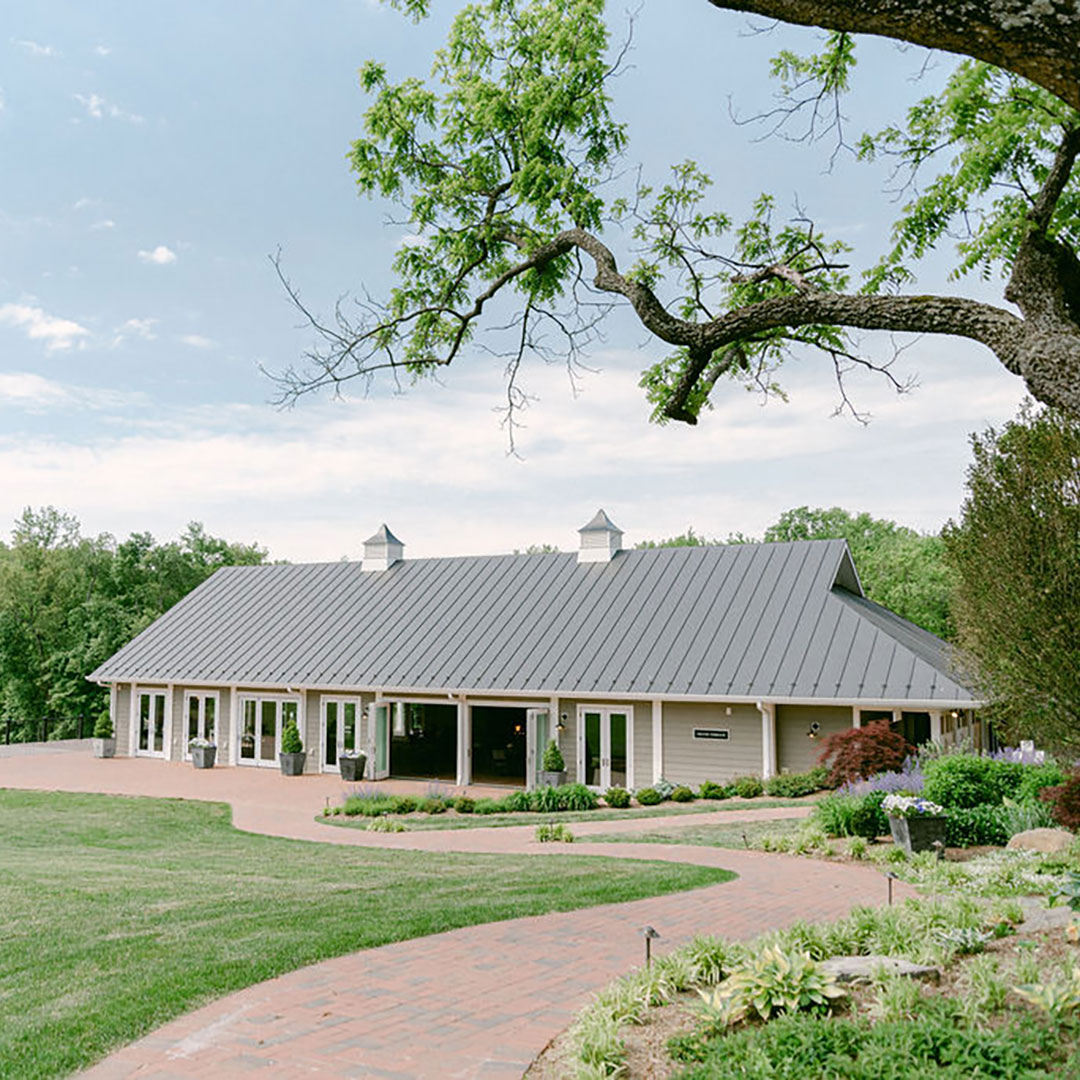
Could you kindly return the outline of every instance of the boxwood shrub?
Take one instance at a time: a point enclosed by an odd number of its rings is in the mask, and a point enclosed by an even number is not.
[[[604,800],[609,807],[617,809],[622,809],[629,806],[631,797],[629,791],[621,787],[612,787],[607,790],[604,795]]]
[[[710,780],[704,780],[700,786],[699,791],[699,797],[703,799],[718,800],[727,798],[729,794],[727,786],[716,783]]]
[[[756,798],[763,793],[764,787],[761,780],[755,776],[745,776],[736,778],[734,782],[735,792],[738,797],[748,799]]]
[[[640,805],[645,806],[651,806],[656,805],[662,802],[662,797],[656,789],[651,787],[646,787],[638,790],[635,797]]]
[[[693,801],[695,797],[691,788],[685,785],[678,785],[673,790],[670,797],[673,801],[682,803],[686,802]]]
[[[822,773],[828,774],[825,770],[815,770],[805,773],[795,773],[781,774],[771,777],[764,782],[764,790],[768,795],[783,798],[797,798],[811,794],[821,789],[824,785],[824,777]]]
[[[967,808],[954,808],[949,810],[946,823],[946,845],[953,847],[965,847],[985,845],[1005,845],[1010,837],[1004,807],[985,805]]]

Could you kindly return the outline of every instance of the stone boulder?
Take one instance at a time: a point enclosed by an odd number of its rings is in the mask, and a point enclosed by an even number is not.
[[[863,956],[840,956],[823,960],[819,965],[823,972],[833,977],[839,984],[872,981],[878,972],[882,970],[885,974],[909,977],[938,984],[941,972],[936,967],[918,965],[902,959],[881,955],[867,955]]]
[[[1011,837],[1007,844],[1008,850],[1025,850],[1046,853],[1058,853],[1068,850],[1074,839],[1074,834],[1067,830],[1054,828],[1038,828],[1018,833]]]

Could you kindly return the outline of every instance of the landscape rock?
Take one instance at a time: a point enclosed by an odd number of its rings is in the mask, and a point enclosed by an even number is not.
[[[940,981],[940,971],[936,967],[919,965],[898,958],[880,955],[867,955],[865,956],[841,956],[823,960],[820,965],[821,969],[840,983],[868,982],[873,980],[879,971],[883,971],[887,974],[907,977],[935,983]]]
[[[1054,828],[1037,828],[1015,834],[1008,841],[1007,848],[1011,850],[1027,850],[1045,853],[1057,853],[1065,851],[1070,847],[1074,839],[1074,835],[1067,830]]]

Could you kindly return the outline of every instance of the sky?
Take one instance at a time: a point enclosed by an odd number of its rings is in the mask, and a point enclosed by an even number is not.
[[[214,535],[265,544],[275,558],[308,562],[360,556],[362,541],[384,522],[406,543],[406,557],[504,552],[542,542],[573,550],[579,528],[602,506],[632,542],[682,533],[758,535],[788,507],[839,505],[931,531],[959,513],[971,433],[1014,416],[1024,387],[981,347],[949,338],[908,338],[899,366],[918,386],[899,398],[879,376],[853,377],[848,390],[871,423],[834,414],[839,397],[830,364],[809,354],[781,374],[789,401],[765,403],[735,384],[721,386],[698,426],[653,425],[637,379],[665,351],[625,314],[616,314],[575,385],[562,365],[533,360],[522,379],[533,399],[511,455],[499,411],[504,392],[502,364],[476,347],[436,381],[405,389],[348,387],[342,400],[310,396],[286,411],[274,406],[271,373],[296,362],[311,341],[285,297],[268,257],[277,251],[309,306],[326,313],[344,293],[386,293],[394,251],[410,234],[388,205],[358,197],[345,157],[366,108],[356,69],[369,57],[384,60],[392,79],[425,75],[458,2],[438,3],[438,15],[419,27],[375,0],[186,1],[183,5],[0,0],[0,499],[0,536],[26,506],[55,505],[78,516],[87,534],[147,531],[166,540],[197,519]],[[743,16],[717,11],[703,0],[644,0],[636,14],[628,67],[614,84],[615,112],[629,123],[628,170],[662,182],[669,165],[692,156],[714,177],[716,204],[737,217],[766,189],[785,210],[800,205],[825,231],[854,245],[859,266],[881,251],[898,210],[886,167],[861,164],[828,140],[809,146],[740,122],[772,107],[767,61],[781,48],[813,49],[815,32],[786,28],[763,33]],[[847,137],[900,119],[905,105],[938,85],[952,61],[866,41],[847,110]],[[920,289],[967,292],[1000,303],[1000,283],[949,283],[947,251],[927,264]],[[609,6],[616,37],[627,25],[622,7]],[[890,341],[866,340],[879,357]],[[626,236],[611,241],[626,260]]]

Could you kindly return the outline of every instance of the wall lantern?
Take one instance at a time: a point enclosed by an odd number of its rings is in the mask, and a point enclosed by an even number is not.
[[[815,721],[811,722],[807,735],[809,739],[813,740],[817,738],[820,731],[820,724]]]
[[[562,713],[556,725],[556,731],[560,733],[560,734],[565,732],[567,728],[567,721],[568,717],[567,713]]]

